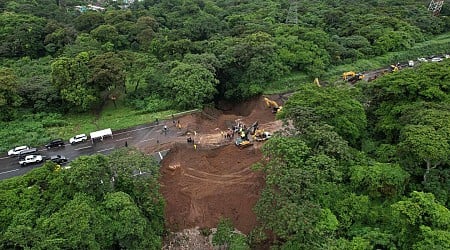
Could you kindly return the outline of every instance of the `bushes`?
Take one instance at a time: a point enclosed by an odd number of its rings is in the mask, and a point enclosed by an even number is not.
[[[163,99],[156,95],[153,95],[146,97],[143,99],[134,99],[129,101],[129,104],[133,107],[137,109],[139,114],[142,114],[156,112],[167,110],[171,108],[174,104],[171,100]]]
[[[68,123],[63,118],[61,114],[49,113],[40,113],[36,114],[25,115],[21,120],[17,120],[10,122],[0,122],[0,139],[0,151],[3,152],[8,150],[15,145],[38,145],[43,144],[49,140],[53,136],[48,132],[48,128],[64,126]]]

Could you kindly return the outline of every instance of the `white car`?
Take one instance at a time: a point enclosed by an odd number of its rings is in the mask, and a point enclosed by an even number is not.
[[[15,148],[8,151],[8,156],[14,156],[19,155],[21,151],[28,150],[29,148],[29,146],[18,146],[20,147],[15,147]]]
[[[21,160],[19,162],[20,165],[25,166],[29,164],[39,163],[43,161],[43,156],[39,155],[27,155]]]
[[[423,58],[418,58],[418,61],[421,62],[427,62],[427,59]]]
[[[84,142],[87,140],[87,135],[85,134],[81,134],[77,135],[69,139],[69,142],[73,145],[77,143]]]
[[[435,57],[431,59],[431,62],[439,62],[443,61],[443,59],[439,57]]]

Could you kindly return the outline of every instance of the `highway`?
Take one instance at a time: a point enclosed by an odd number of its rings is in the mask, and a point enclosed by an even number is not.
[[[128,147],[139,147],[150,144],[163,143],[176,140],[186,140],[180,136],[182,132],[170,127],[172,123],[171,121],[163,121],[158,124],[147,124],[123,130],[113,131],[113,137],[106,137],[103,141],[93,143],[89,140],[85,142],[73,145],[69,144],[67,141],[64,147],[55,148],[47,150],[45,147],[39,147],[37,153],[47,157],[48,158],[53,155],[63,155],[70,161],[82,155],[90,155],[99,153],[103,154],[107,154],[118,148],[125,147],[125,143],[127,143]],[[20,166],[18,157],[12,157],[7,155],[5,152],[0,155],[0,180],[22,175],[37,167],[43,166],[43,163],[30,165],[24,167]],[[163,158],[167,151],[163,151],[159,152],[153,152],[153,156],[159,161]],[[162,128],[166,123],[169,128],[167,135],[162,132]]]

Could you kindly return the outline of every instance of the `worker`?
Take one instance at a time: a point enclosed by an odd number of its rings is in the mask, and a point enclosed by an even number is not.
[[[125,143],[125,147],[128,147],[128,144],[126,140]]]
[[[197,149],[197,145],[195,143],[194,145],[194,149],[196,150]]]
[[[163,131],[164,129],[164,134],[167,135],[167,131],[168,129],[167,125],[164,125]]]

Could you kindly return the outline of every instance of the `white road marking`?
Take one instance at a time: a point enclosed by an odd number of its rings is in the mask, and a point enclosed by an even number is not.
[[[4,157],[0,158],[0,160],[10,158],[10,156],[6,157]]]
[[[13,170],[2,172],[0,172],[0,174],[4,174],[17,171],[21,169],[15,169]]]
[[[149,138],[151,139],[148,139],[140,141],[140,142],[144,142],[154,140],[154,138]]]
[[[105,149],[101,150],[96,151],[98,152],[102,152],[114,149],[114,147]]]
[[[124,138],[116,140],[117,141],[121,141],[126,140],[134,137],[127,137],[125,138]]]
[[[92,146],[88,146],[84,147],[75,149],[76,150],[80,150],[90,148],[92,148]]]

